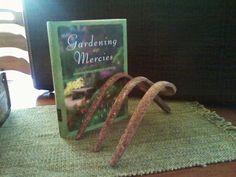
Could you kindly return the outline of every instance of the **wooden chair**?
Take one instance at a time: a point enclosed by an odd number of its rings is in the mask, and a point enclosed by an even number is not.
[[[5,19],[0,19],[0,70],[13,70],[21,72],[27,74],[31,75],[30,64],[28,58],[27,45],[23,20],[22,12],[17,12],[12,10],[6,9],[0,9],[0,13],[3,13],[15,16],[13,20]]]

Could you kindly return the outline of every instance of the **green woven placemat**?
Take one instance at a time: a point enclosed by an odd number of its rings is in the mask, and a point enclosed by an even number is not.
[[[66,140],[59,137],[55,106],[46,106],[20,110],[13,110],[9,118],[0,130],[0,176],[65,176],[126,176],[140,174],[138,175],[165,171],[194,166],[204,166],[211,163],[230,161],[236,159],[236,128],[226,122],[216,114],[209,111],[204,108],[196,102],[169,102],[172,109],[172,114],[166,114],[157,106],[153,104],[145,115],[136,135],[121,159],[116,168],[111,168],[108,163],[122,133],[127,123],[127,120],[115,124],[112,128],[112,133],[104,144],[103,150],[99,153],[92,152],[97,137],[98,131],[94,131],[87,134],[81,141]],[[130,100],[129,103],[130,111],[137,105],[137,100]]]

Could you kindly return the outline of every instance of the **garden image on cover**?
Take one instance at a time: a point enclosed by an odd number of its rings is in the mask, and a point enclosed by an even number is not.
[[[64,98],[67,115],[67,125],[69,131],[78,130],[91,104],[94,100],[99,92],[100,88],[107,79],[116,73],[121,72],[126,72],[125,66],[126,58],[124,55],[124,47],[123,28],[122,24],[118,24],[82,25],[78,25],[60,25],[57,30],[60,49],[59,48],[60,54],[64,92]],[[119,81],[111,87],[107,92],[98,110],[96,111],[90,124],[92,126],[104,122],[115,99],[124,84],[122,81]],[[120,112],[119,116],[125,114],[125,107]]]

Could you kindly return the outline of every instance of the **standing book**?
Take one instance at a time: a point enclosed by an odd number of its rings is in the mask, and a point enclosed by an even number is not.
[[[64,138],[71,138],[75,137],[76,133],[79,129],[91,104],[99,92],[100,88],[108,78],[117,73],[122,72],[127,72],[127,44],[126,19],[106,19],[102,20],[89,20],[67,21],[51,21],[47,22],[49,45],[54,85],[60,136]],[[116,97],[124,85],[120,80],[107,91],[105,99],[103,103],[95,113],[86,131],[92,130],[101,127]],[[117,119],[120,120],[127,117],[127,102],[122,109]]]

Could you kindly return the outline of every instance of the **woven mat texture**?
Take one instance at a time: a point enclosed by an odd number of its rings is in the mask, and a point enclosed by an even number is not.
[[[236,158],[236,128],[215,113],[208,110],[196,102],[170,102],[169,104],[172,109],[172,114],[165,114],[158,106],[153,103],[143,119],[136,135],[119,162],[117,167],[113,168],[108,165],[119,139],[127,124],[127,120],[114,124],[101,152],[97,153],[92,151],[94,147],[98,133],[98,130],[86,134],[82,140],[78,141],[70,140],[66,140],[59,137],[56,110],[56,106],[45,106],[20,110],[13,110],[9,118],[0,130],[0,176],[54,176],[58,177],[63,176],[87,176],[85,177],[100,176],[104,177],[111,176],[126,176],[148,174],[195,166],[206,166],[207,164],[235,160]],[[138,102],[137,100],[129,100],[129,109],[131,113],[134,109]]]

